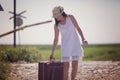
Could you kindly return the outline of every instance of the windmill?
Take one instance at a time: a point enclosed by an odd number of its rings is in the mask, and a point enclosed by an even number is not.
[[[13,0],[13,6],[14,10],[13,8],[14,11],[12,12],[10,11],[8,12],[15,15],[9,18],[10,19],[14,18],[13,19],[14,25],[13,30],[11,30],[5,33],[1,34],[0,33],[0,38],[8,35],[13,33],[13,44],[14,42],[13,46],[16,47],[16,32],[24,29],[27,28],[34,26],[35,26],[48,23],[52,22],[52,20],[42,21],[44,22],[39,22],[32,24],[27,25],[20,27],[23,23],[23,19],[21,18],[27,18],[21,15],[27,11],[22,11],[21,13],[17,14],[16,13],[16,0]],[[1,5],[0,6],[0,11],[3,11],[3,9]],[[18,27],[17,28],[17,26],[18,26]]]
[[[16,12],[16,27],[19,28],[20,28],[21,25],[22,27],[23,22],[23,18],[27,18],[26,17],[21,15],[27,11],[25,10],[17,14]],[[20,41],[20,32],[19,30],[18,34],[19,46],[21,44]],[[9,12],[10,14],[14,14],[14,12],[10,11]],[[14,16],[13,16],[9,18],[10,20],[14,18]]]

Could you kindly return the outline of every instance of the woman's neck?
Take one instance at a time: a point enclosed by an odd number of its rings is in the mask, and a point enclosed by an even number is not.
[[[66,24],[66,18],[65,18],[61,21],[59,22],[63,25]]]

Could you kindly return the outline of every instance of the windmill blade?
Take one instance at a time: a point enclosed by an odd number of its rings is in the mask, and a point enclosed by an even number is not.
[[[10,11],[9,12],[9,13],[14,14],[14,12]],[[19,16],[21,14],[16,14],[16,16]]]
[[[0,3],[0,11],[4,11],[4,10],[1,5]]]
[[[14,12],[10,11],[9,12],[9,13],[14,14]]]
[[[26,12],[26,10],[23,11],[17,15],[20,15]]]
[[[13,16],[8,19],[10,19],[14,18],[14,16]]]

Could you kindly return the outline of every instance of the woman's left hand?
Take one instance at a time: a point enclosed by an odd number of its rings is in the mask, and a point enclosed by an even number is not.
[[[82,41],[84,46],[87,46],[88,44],[87,40],[84,40]]]

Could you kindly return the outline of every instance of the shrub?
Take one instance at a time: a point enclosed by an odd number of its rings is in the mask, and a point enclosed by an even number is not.
[[[11,71],[11,67],[9,63],[3,62],[0,61],[0,80],[6,80],[9,75],[9,74]]]
[[[1,48],[0,51],[0,61],[16,62],[20,61],[33,62],[37,62],[41,60],[42,58],[43,60],[43,57],[39,50],[37,48],[33,47],[27,47],[29,46],[25,47],[15,47],[17,48],[11,47],[7,47],[3,46],[2,48],[0,47]]]

